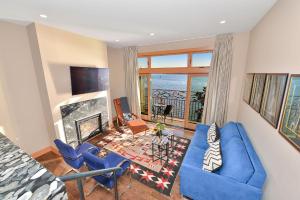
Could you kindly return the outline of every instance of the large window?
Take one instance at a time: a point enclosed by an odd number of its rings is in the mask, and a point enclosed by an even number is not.
[[[212,55],[212,51],[209,50],[205,51],[194,49],[189,50],[183,50],[160,52],[152,52],[139,54],[138,62],[140,78],[140,94],[142,115],[147,117],[147,119],[151,119],[155,110],[155,106],[158,104],[173,105],[173,117],[184,121],[184,127],[191,128],[190,124],[194,124],[201,121],[204,104],[205,93],[207,85],[208,69],[211,63]]]

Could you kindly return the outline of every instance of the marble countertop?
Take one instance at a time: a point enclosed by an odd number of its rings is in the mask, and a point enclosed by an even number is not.
[[[0,199],[3,200],[20,200],[28,200],[26,199],[35,200],[44,200],[53,199],[57,200],[62,199],[68,199],[66,192],[64,183],[56,178],[56,177],[30,156],[17,146],[10,141],[7,137],[0,133]]]

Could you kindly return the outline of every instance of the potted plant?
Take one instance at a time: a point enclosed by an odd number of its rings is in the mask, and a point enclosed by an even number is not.
[[[156,131],[156,136],[161,137],[162,136],[162,132],[165,128],[165,124],[164,124],[160,122],[158,122],[155,127],[155,129],[157,132]]]

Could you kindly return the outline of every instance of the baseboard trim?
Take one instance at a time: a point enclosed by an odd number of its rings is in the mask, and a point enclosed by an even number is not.
[[[58,151],[55,147],[51,146],[49,146],[47,147],[42,149],[31,154],[31,156],[35,159],[45,154],[50,152],[54,153],[58,155],[60,155]]]

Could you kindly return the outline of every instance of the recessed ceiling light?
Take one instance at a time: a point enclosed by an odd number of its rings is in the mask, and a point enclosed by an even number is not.
[[[121,40],[117,39],[116,38],[115,42],[119,42]]]
[[[218,23],[222,24],[225,24],[226,22],[226,20],[223,20]]]
[[[43,18],[47,18],[47,15],[43,14],[40,14],[40,17]]]
[[[150,36],[154,36],[156,34],[154,33],[149,33]]]

